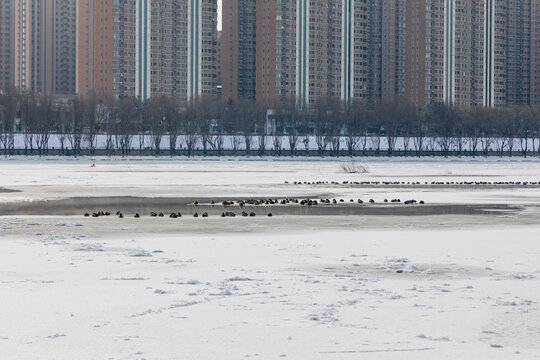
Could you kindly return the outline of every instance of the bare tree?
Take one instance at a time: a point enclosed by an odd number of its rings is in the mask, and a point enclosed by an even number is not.
[[[70,122],[74,115],[73,113],[74,101],[69,101],[59,107],[58,120],[56,136],[60,145],[61,154],[65,155],[66,154],[68,139],[68,131]]]
[[[110,97],[101,98],[92,93],[85,102],[86,115],[84,117],[84,131],[90,152],[90,155],[94,155],[97,147],[97,135],[101,130],[101,128],[106,121],[109,109],[109,105],[113,102]]]
[[[185,116],[185,109],[181,108],[179,103],[174,97],[163,96],[160,98],[162,117],[166,131],[169,136],[169,152],[171,157],[176,155],[177,144],[179,136],[180,136],[181,124]]]
[[[276,156],[280,156],[281,155],[282,145],[282,135],[278,134],[274,134],[272,138],[273,140],[273,148]]]
[[[14,146],[14,139],[15,121],[17,114],[18,99],[14,96],[9,94],[7,95],[0,95],[0,144],[3,148],[4,152],[4,155],[13,154]]]
[[[161,155],[161,146],[162,140],[167,128],[162,107],[162,97],[153,97],[145,101],[145,102],[142,106],[142,117],[143,127],[149,130],[150,132],[152,147],[156,156]]]
[[[340,155],[339,154],[341,147],[341,138],[339,135],[335,135],[330,137],[330,143],[331,155],[336,157]]]
[[[259,156],[264,156],[266,152],[267,144],[267,108],[266,104],[256,104],[256,116],[255,133],[258,134],[258,152]]]
[[[413,120],[412,129],[411,129],[413,136],[413,142],[415,149],[416,154],[418,157],[422,156],[426,146],[426,138],[429,131],[429,126],[426,120],[427,117],[425,113],[419,113]]]
[[[216,99],[210,98],[203,98],[199,104],[200,110],[200,115],[198,121],[200,125],[200,132],[199,130],[200,139],[203,150],[203,155],[207,155],[209,149],[215,149],[215,136],[219,131],[221,124],[221,104]]]
[[[346,145],[348,154],[351,158],[358,148],[360,142],[359,131],[361,127],[360,123],[363,119],[362,115],[364,114],[361,109],[357,104],[353,104],[348,107],[345,113],[345,118],[344,125],[346,133]]]
[[[529,106],[522,105],[518,107],[514,117],[514,123],[515,127],[516,135],[519,141],[520,151],[523,157],[527,157],[529,150],[529,145],[531,141],[533,132],[534,124],[533,126],[534,113],[533,109]]]
[[[241,105],[242,109],[240,113],[241,114],[240,123],[240,133],[243,134],[243,139],[245,150],[246,155],[249,156],[251,152],[253,140],[253,135],[256,131],[258,120],[258,109],[256,104],[248,102],[244,102],[243,106]]]
[[[28,95],[23,95],[20,100],[19,108],[20,112],[20,120],[22,125],[24,145],[25,149],[25,155],[33,154],[34,146],[34,141],[36,129],[37,119],[39,111],[38,104],[37,100]]]
[[[140,112],[142,109],[140,100],[133,97],[122,97],[117,103],[118,112],[115,130],[115,135],[117,146],[121,151],[123,157],[128,156],[130,153],[132,147],[133,137],[139,121]]]
[[[456,116],[453,105],[451,105],[442,103],[432,104],[430,111],[430,119],[433,126],[439,147],[445,157],[449,156],[449,151],[452,145],[455,130]]]
[[[467,143],[466,128],[466,109],[462,108],[456,108],[455,115],[454,120],[455,118],[454,135],[454,141],[458,152],[458,156],[462,156],[464,150]]]
[[[282,104],[279,112],[282,124],[286,134],[289,148],[291,156],[296,156],[297,150],[300,140],[300,133],[304,123],[302,120],[303,111],[296,106],[295,99],[286,99]]]
[[[66,124],[67,139],[73,155],[74,156],[80,155],[84,129],[84,124],[87,123],[86,116],[88,116],[87,105],[88,105],[86,101],[83,97],[79,97],[75,99],[72,105],[73,109],[73,115],[68,117]]]
[[[42,97],[38,103],[38,114],[35,128],[36,130],[36,135],[35,140],[39,155],[43,155],[47,153],[51,133],[56,124],[57,124],[60,110],[59,109],[54,102],[52,98],[48,97]]]
[[[540,112],[538,108],[536,107],[530,107],[529,110],[530,111],[529,124],[528,126],[530,134],[531,142],[532,149],[531,150],[532,152],[536,151],[537,147],[536,146],[536,142],[537,138],[536,135],[540,133],[538,130],[540,123]]]
[[[489,119],[489,115],[488,110],[482,107],[475,107],[469,108],[464,112],[464,125],[466,134],[471,152],[473,157],[475,157],[479,146],[483,131],[481,125],[486,123]]]
[[[377,156],[381,155],[380,154],[381,148],[381,132],[383,125],[382,120],[377,112],[378,111],[371,111],[368,120],[369,141],[372,149],[376,151]]]
[[[318,150],[319,156],[325,156],[328,147],[332,141],[332,136],[338,132],[337,127],[340,126],[334,123],[339,114],[340,109],[338,104],[330,97],[319,98],[319,101],[315,104],[316,108],[316,142]]]
[[[198,141],[197,116],[197,103],[195,99],[191,104],[188,105],[188,109],[184,118],[183,129],[184,137],[184,141],[186,145],[187,156],[192,156],[194,152],[196,145]]]
[[[375,115],[379,120],[381,124],[384,129],[386,135],[388,156],[392,155],[395,149],[397,138],[399,134],[401,122],[401,118],[399,118],[400,112],[402,106],[396,98],[391,100],[381,101],[375,108]]]
[[[403,146],[404,156],[407,156],[410,148],[411,138],[414,126],[417,123],[419,114],[418,110],[413,104],[405,102],[401,104],[400,111],[401,118],[400,129],[401,134],[403,141]]]
[[[484,156],[488,156],[490,150],[493,144],[494,140],[493,134],[494,132],[493,122],[494,118],[494,109],[486,109],[485,118],[486,121],[483,123],[477,123],[478,128],[480,132],[480,145]]]
[[[514,117],[510,116],[510,112],[507,113],[505,109],[498,109],[497,111],[491,110],[491,120],[493,129],[494,137],[493,135],[494,140],[493,141],[499,156],[503,157],[505,149],[508,149],[510,156],[512,152],[513,145],[509,144],[514,141]]]

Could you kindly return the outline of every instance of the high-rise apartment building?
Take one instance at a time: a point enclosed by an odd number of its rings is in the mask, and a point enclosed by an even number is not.
[[[369,39],[369,80],[370,98],[375,100],[384,99],[389,99],[401,96],[404,92],[405,70],[405,0],[380,0],[370,2],[369,11],[369,28],[365,29],[370,34]]]
[[[341,98],[344,85],[343,77],[343,1],[333,0],[318,2],[303,0],[292,2],[276,0],[264,0],[257,2],[256,51],[256,97],[258,101],[272,103],[277,100],[281,101],[294,97],[300,103],[307,106],[323,98]]]
[[[76,94],[76,0],[44,0],[43,11],[41,18],[43,22],[42,27],[45,32],[41,37],[41,42],[42,50],[45,55],[40,64],[40,71],[42,75],[43,92],[47,94]]]
[[[538,2],[534,0],[517,1],[505,0],[454,1],[448,0],[423,0],[418,2],[408,1],[406,11],[407,30],[406,41],[406,77],[405,98],[419,105],[442,101],[455,104],[473,106],[501,106],[509,104],[538,104],[539,70],[537,60],[540,39],[538,32],[540,28]]]
[[[116,96],[135,96],[146,100],[153,95],[177,95],[189,100],[198,96],[215,94],[217,90],[218,69],[217,48],[217,0],[142,0],[114,1],[102,0],[96,1],[84,0],[79,3],[79,15],[88,12],[88,21],[79,21],[79,54],[90,54],[92,60],[79,60],[78,87],[82,93],[110,94]],[[93,33],[86,32],[87,27],[93,27]]]
[[[433,0],[429,2],[423,1],[407,1],[405,17],[406,21],[405,52],[405,77],[404,98],[417,106],[421,106],[426,103],[437,102],[443,102],[444,82],[445,46],[444,29],[445,25],[444,8],[444,0]]]
[[[249,8],[243,1],[233,0],[224,4],[224,20],[223,64],[224,89],[234,83],[243,85],[247,82],[237,81],[256,71],[255,99],[261,102],[270,103],[294,96],[298,103],[309,105],[322,97],[339,97],[344,100],[378,101],[383,99],[402,98],[419,106],[437,102],[443,102],[472,106],[498,106],[508,104],[538,104],[540,93],[540,5],[537,0],[483,0],[465,1],[443,0],[355,0],[296,1],[264,0],[251,3]],[[256,26],[244,28],[238,26],[240,20],[252,16],[255,7]],[[240,53],[256,59],[255,69],[239,71],[250,61],[240,57]],[[240,40],[256,38],[255,56],[251,44]],[[227,97],[246,97],[230,90]]]
[[[228,20],[222,25],[221,46],[221,72],[222,98],[226,100],[230,99],[235,100],[241,99],[246,100],[255,100],[256,88],[256,14],[257,0],[231,0],[222,2],[222,14],[223,18]]]
[[[13,50],[13,42],[12,33],[13,29],[10,25],[13,14],[12,13],[12,9],[14,5],[11,0],[0,0],[0,90],[9,90],[13,87],[12,72],[12,58],[11,54]]]
[[[364,100],[370,98],[369,80],[371,75],[370,62],[370,35],[369,31],[370,23],[369,13],[371,0],[345,0],[343,4],[343,36],[342,55],[343,53],[342,87],[342,99],[349,101],[353,99]]]
[[[97,83],[96,76],[99,68],[100,58],[98,55],[100,33],[96,31],[99,18],[95,16],[99,3],[94,1],[78,1],[76,11],[77,17],[76,65],[77,70],[76,79],[76,93],[83,96],[88,96],[97,89],[96,84]]]
[[[250,68],[247,74],[256,73],[255,97],[259,102],[270,103],[296,97],[298,103],[308,106],[323,98],[331,98],[344,100],[392,98],[404,94],[405,68],[405,0],[374,1],[370,0],[285,1],[277,0],[261,0],[252,5],[256,10],[256,26],[248,29],[249,33],[236,25],[244,8],[240,1],[233,0],[224,5],[223,78],[240,78],[235,72],[243,66],[235,54],[246,54],[256,58],[255,69]],[[256,34],[256,49],[235,39],[250,39]],[[234,91],[229,96],[238,97]],[[224,92],[228,81],[224,80]],[[227,28],[231,38],[226,36]]]
[[[216,69],[216,73],[217,95],[221,98],[222,90],[221,67],[222,65],[221,60],[222,62],[222,47],[221,43],[222,39],[222,30],[218,30],[217,34],[216,51],[216,59],[215,63]]]
[[[487,54],[486,31],[486,25],[490,23],[486,18],[486,5],[484,1],[447,1],[445,5],[445,18],[446,22],[445,29],[445,66],[444,101],[450,103],[469,105],[483,105],[486,95],[484,91],[488,92],[490,82],[486,77],[486,71],[488,58],[483,54]]]
[[[286,2],[278,0],[260,0],[257,2],[256,17],[256,98],[258,102],[270,104],[290,98],[295,98],[302,102],[305,98],[308,80],[307,73],[307,59],[303,56],[304,52],[300,52],[300,47],[306,52],[309,45],[302,19],[307,19],[306,1]]]
[[[540,3],[535,0],[514,1],[506,0],[486,0],[486,7],[487,35],[486,58],[491,60],[485,64],[488,82],[486,92],[486,106],[499,106],[507,104],[539,104],[540,98],[538,92],[540,88],[540,67],[537,59],[540,54]]]
[[[76,0],[1,0],[0,5],[0,27],[2,31],[0,39],[0,55],[2,62],[2,75],[0,81],[1,87],[14,89],[18,91],[30,91],[35,93],[52,95],[61,94],[74,94],[76,81],[76,11]]]
[[[437,101],[472,106],[500,106],[508,104],[540,104],[540,4],[539,0],[479,0],[465,1],[443,0],[317,0],[231,0],[223,2],[223,32],[218,40],[217,0],[0,0],[0,88],[42,94],[110,94],[116,96],[135,96],[145,99],[158,94],[179,96],[187,100],[200,96],[217,94],[221,83],[223,99],[242,99],[270,103],[294,100],[305,107],[327,98],[375,102],[400,97],[421,107]]]

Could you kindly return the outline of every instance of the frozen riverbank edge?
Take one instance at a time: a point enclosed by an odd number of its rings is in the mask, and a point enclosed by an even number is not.
[[[527,157],[515,156],[447,156],[422,156],[420,157],[412,155],[399,157],[377,156],[342,156],[338,157],[326,156],[258,156],[254,155],[248,156],[172,156],[164,154],[159,156],[150,155],[146,156],[139,156],[135,155],[125,156],[90,156],[86,155],[80,156],[48,155],[3,155],[0,151],[0,164],[4,161],[13,162],[22,162],[27,161],[40,162],[44,161],[65,162],[94,162],[98,161],[109,162],[213,162],[326,162],[345,163],[349,162],[366,163],[391,163],[426,162],[431,163],[436,162],[481,163],[485,162],[492,163],[532,162],[533,163],[540,162],[540,156],[531,156]]]

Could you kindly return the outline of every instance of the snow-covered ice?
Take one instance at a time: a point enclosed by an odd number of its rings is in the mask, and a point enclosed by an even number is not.
[[[528,359],[540,357],[540,240],[540,189],[536,187],[419,187],[342,185],[343,181],[398,181],[402,182],[463,181],[540,181],[540,163],[535,161],[420,161],[368,161],[368,174],[344,174],[335,161],[190,161],[97,159],[94,169],[89,159],[69,160],[47,159],[26,161],[19,158],[0,162],[0,187],[19,192],[0,192],[0,209],[15,209],[17,204],[87,197],[190,197],[216,198],[225,197],[312,197],[382,199],[423,199],[429,205],[501,206],[502,210],[476,214],[400,215],[284,215],[250,218],[150,218],[84,218],[82,213],[70,216],[9,214],[0,217],[0,358],[13,359],[382,359],[386,358],[441,359]],[[336,181],[340,184],[292,185],[293,181]]]

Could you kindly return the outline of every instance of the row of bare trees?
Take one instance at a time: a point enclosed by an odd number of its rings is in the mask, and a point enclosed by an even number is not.
[[[419,108],[406,102],[395,100],[371,104],[359,102],[347,104],[325,97],[307,109],[298,107],[294,101],[284,101],[278,105],[268,106],[246,101],[235,102],[204,98],[186,104],[173,97],[155,97],[143,102],[134,98],[90,97],[56,98],[19,94],[15,95],[0,95],[0,148],[6,154],[15,153],[15,134],[22,134],[24,154],[48,154],[51,136],[57,137],[62,153],[78,155],[83,151],[94,155],[98,147],[98,135],[106,141],[99,146],[109,154],[129,155],[133,152],[152,149],[156,155],[162,153],[162,147],[168,148],[171,155],[175,155],[181,141],[184,153],[191,156],[198,148],[205,154],[211,151],[220,155],[225,149],[235,153],[241,149],[247,154],[265,155],[270,147],[275,153],[286,147],[291,155],[313,149],[313,140],[320,155],[351,155],[373,151],[378,155],[413,154],[420,156],[436,151],[444,155],[469,153],[486,155],[494,150],[501,155],[518,152],[525,156],[533,152],[540,153],[540,109],[528,106],[512,106],[501,108],[462,107],[439,104]],[[224,143],[225,135],[231,140],[226,149]]]

